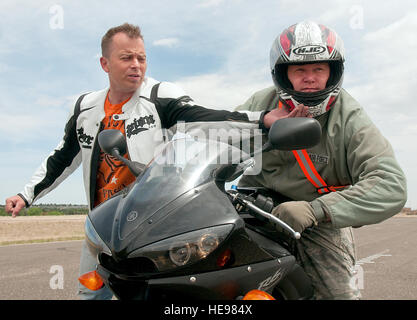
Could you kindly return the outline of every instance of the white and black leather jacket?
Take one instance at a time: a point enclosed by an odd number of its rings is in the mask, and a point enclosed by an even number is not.
[[[166,82],[158,82],[151,78],[145,78],[141,86],[123,107],[122,114],[113,115],[114,120],[124,120],[128,152],[131,160],[146,164],[153,158],[158,147],[164,142],[161,128],[171,128],[179,121],[196,123],[200,121],[209,122],[215,122],[219,125],[223,125],[223,122],[249,123],[248,114],[244,113],[208,109],[195,105],[192,99],[184,93],[182,89],[172,83]],[[56,187],[82,164],[85,189],[89,208],[92,209],[94,202],[96,177],[100,148],[96,139],[102,128],[101,122],[105,116],[104,105],[109,88],[100,91],[88,93],[80,96],[71,111],[65,127],[64,137],[55,149],[42,163],[19,195],[25,200],[27,206],[48,193]],[[250,117],[259,119],[259,113],[253,113]],[[256,121],[250,124],[259,126]]]

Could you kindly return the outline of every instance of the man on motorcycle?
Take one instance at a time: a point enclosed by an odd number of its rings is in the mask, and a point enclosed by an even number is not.
[[[160,129],[172,127],[179,121],[189,122],[204,121],[242,121],[246,123],[250,120],[247,113],[212,110],[195,105],[192,99],[173,83],[160,82],[145,76],[147,65],[143,38],[139,27],[127,23],[109,30],[102,39],[102,56],[100,60],[102,69],[108,74],[110,87],[103,90],[82,95],[72,108],[66,125],[63,139],[57,147],[41,165],[21,193],[6,199],[6,211],[16,216],[22,208],[30,206],[33,202],[45,195],[55,188],[82,163],[85,188],[88,204],[91,209],[102,203],[134,181],[135,177],[123,163],[101,151],[96,139],[100,131],[108,129],[119,129],[126,137],[128,149],[126,157],[146,165],[150,161],[163,141]],[[80,284],[79,294],[82,299],[110,299],[113,295],[106,287],[93,292]],[[96,262],[84,243],[80,266],[80,276],[95,269]],[[256,113],[251,114],[256,118]]]
[[[316,299],[359,299],[360,293],[353,278],[355,267],[355,249],[352,228],[380,222],[399,212],[406,202],[406,179],[394,156],[392,148],[368,117],[362,108],[342,87],[344,68],[344,51],[342,39],[330,28],[313,22],[301,22],[286,29],[275,39],[270,52],[270,65],[274,86],[257,92],[236,110],[267,111],[272,110],[283,117],[303,116],[302,111],[308,109],[308,115],[318,120],[322,127],[322,136],[320,144],[308,150],[282,151],[273,150],[262,155],[262,172],[255,176],[244,176],[240,181],[241,186],[263,186],[278,192],[292,199],[275,207],[271,212],[299,232],[304,232],[297,245],[297,260],[312,280]],[[268,125],[268,120],[263,121]]]

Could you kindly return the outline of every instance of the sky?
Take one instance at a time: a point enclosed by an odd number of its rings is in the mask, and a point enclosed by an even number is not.
[[[131,1],[79,0],[57,1],[1,0],[0,5],[0,118],[0,172],[2,179],[0,186],[0,200],[3,204],[6,198],[21,191],[35,170],[57,145],[62,137],[64,125],[73,102],[81,93],[102,89],[108,86],[108,78],[99,65],[101,38],[109,28],[127,22],[139,25],[143,31],[148,60],[147,76],[163,81],[171,81],[181,86],[197,102],[210,108],[231,110],[245,102],[255,91],[272,85],[269,67],[269,50],[274,40],[286,27],[304,20],[313,20],[333,28],[344,41],[346,60],[343,86],[364,108],[375,124],[392,145],[398,161],[408,179],[408,206],[417,209],[417,146],[417,58],[417,2],[413,0],[382,1],[370,0],[317,0],[313,1],[283,0],[175,0]],[[63,203],[86,204],[81,168],[38,203]]]

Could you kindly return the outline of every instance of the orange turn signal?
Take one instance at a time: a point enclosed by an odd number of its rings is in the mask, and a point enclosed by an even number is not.
[[[82,275],[78,278],[79,282],[87,288],[91,290],[96,291],[100,289],[104,286],[104,283],[102,279],[99,274],[95,271],[92,271]]]
[[[243,298],[243,300],[274,300],[276,299],[266,292],[260,290],[256,290],[256,289],[248,292]]]
[[[217,262],[217,266],[222,267],[224,267],[230,260],[232,256],[232,251],[229,249],[227,249],[218,257]]]

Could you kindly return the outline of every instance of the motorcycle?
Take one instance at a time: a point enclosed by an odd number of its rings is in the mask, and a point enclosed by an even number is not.
[[[173,299],[190,300],[275,299],[309,299],[313,292],[309,278],[297,263],[294,256],[295,242],[302,236],[285,223],[270,213],[273,207],[288,199],[263,188],[244,188],[233,186],[227,191],[225,185],[237,179],[248,168],[253,165],[253,156],[271,150],[289,150],[313,147],[320,141],[321,126],[315,119],[301,118],[291,118],[276,121],[269,131],[268,140],[261,149],[244,155],[239,148],[217,141],[187,138],[172,140],[146,167],[121,157],[126,151],[126,142],[119,130],[106,130],[99,134],[99,144],[104,151],[125,162],[138,178],[133,184],[91,211],[86,220],[85,231],[88,247],[97,260],[96,270],[80,277],[80,282],[94,291],[106,284],[118,299],[163,300]],[[231,155],[238,155],[238,161],[230,161]]]

